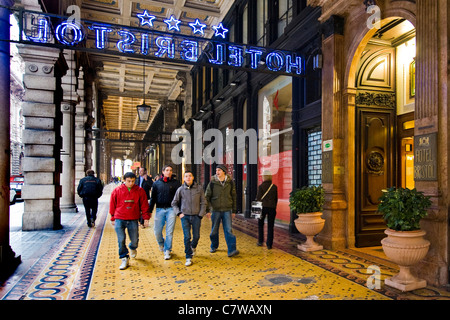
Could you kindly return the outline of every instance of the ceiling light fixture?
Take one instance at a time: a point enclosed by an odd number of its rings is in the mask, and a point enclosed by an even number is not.
[[[147,105],[145,102],[145,58],[143,61],[143,104],[139,105],[137,105],[137,109],[139,120],[139,122],[148,122],[149,120],[150,115],[151,111],[151,106]]]

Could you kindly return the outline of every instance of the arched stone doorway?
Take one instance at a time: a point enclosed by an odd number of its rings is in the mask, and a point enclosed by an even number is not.
[[[358,104],[362,101],[357,99],[360,89],[357,85],[361,59],[367,46],[376,33],[378,29],[368,29],[366,22],[370,15],[360,5],[339,9],[335,6],[324,5],[324,11],[320,19],[324,27],[322,85],[322,113],[323,141],[332,140],[333,149],[330,153],[329,163],[324,163],[323,173],[331,178],[323,183],[325,191],[324,217],[326,221],[325,227],[318,237],[324,246],[331,249],[356,248],[357,228],[357,184],[360,177],[356,176],[357,165],[365,160],[357,159],[356,141],[360,138],[357,131]],[[448,3],[444,1],[377,1],[381,14],[382,27],[398,18],[409,21],[416,30],[417,47],[416,52],[416,88],[414,106],[414,129],[409,129],[410,134],[403,136],[392,130],[395,138],[392,148],[399,155],[397,142],[412,136],[433,135],[436,140],[436,146],[433,152],[437,159],[436,168],[438,175],[433,179],[427,180],[415,179],[414,186],[419,190],[430,196],[433,204],[427,217],[421,221],[421,226],[427,233],[427,238],[431,243],[430,252],[415,270],[418,275],[424,278],[431,284],[448,284],[448,259],[449,255],[448,218],[448,154],[449,150],[448,143],[448,60],[449,52],[447,44],[448,12]],[[391,179],[398,186],[401,181],[401,170],[397,170]],[[393,124],[394,129],[403,125],[395,122],[399,115],[395,109]]]
[[[364,38],[353,58],[352,65],[356,67],[355,73],[349,76],[348,84],[355,92],[355,127],[349,131],[354,131],[355,157],[354,177],[355,199],[355,247],[379,246],[386,226],[381,214],[377,213],[378,200],[383,190],[393,186],[414,188],[414,142],[415,75],[416,33],[414,25],[403,17],[389,17],[381,21],[381,28],[372,30]]]
[[[323,173],[331,177],[329,181],[323,181],[326,199],[324,210],[324,217],[327,221],[323,232],[318,237],[326,247],[334,249],[356,247],[357,229],[357,185],[358,181],[356,174],[358,160],[356,143],[357,135],[357,112],[356,101],[358,94],[364,93],[357,87],[358,72],[361,67],[360,62],[364,61],[374,69],[374,61],[360,58],[364,55],[367,46],[379,30],[367,28],[367,21],[370,16],[359,7],[354,7],[346,13],[347,18],[333,15],[323,22],[324,28],[322,84],[322,113],[323,141],[333,140],[333,149],[330,153],[330,159],[329,164],[324,164]],[[381,27],[400,21],[407,21],[414,29],[416,24],[416,7],[411,3],[389,3],[380,3],[382,15]],[[391,119],[392,126],[396,127],[396,114]],[[394,88],[391,92],[395,94],[395,78],[390,81]],[[359,99],[365,97],[360,95]],[[394,140],[392,147],[396,144]],[[377,154],[372,153],[373,157]],[[385,63],[387,58],[385,54]],[[390,183],[395,181],[391,179]]]

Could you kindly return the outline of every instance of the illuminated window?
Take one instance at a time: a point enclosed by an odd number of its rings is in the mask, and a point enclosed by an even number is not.
[[[322,142],[322,132],[313,130],[307,133],[308,151],[308,159],[307,157],[308,165],[308,185],[312,185],[317,186],[321,184],[322,172],[322,150],[321,146]]]
[[[260,46],[265,47],[267,43],[266,24],[268,20],[268,1],[266,0],[259,0],[261,1],[257,1],[257,35],[256,37],[257,41],[257,45]]]

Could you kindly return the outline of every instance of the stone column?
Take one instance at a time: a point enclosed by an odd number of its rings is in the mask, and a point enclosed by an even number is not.
[[[25,63],[24,85],[25,89],[23,108],[23,113],[25,120],[25,129],[23,133],[23,142],[25,147],[23,165],[25,181],[22,191],[22,197],[24,201],[24,208],[22,230],[61,229],[59,201],[61,191],[59,183],[61,167],[60,158],[61,141],[60,134],[60,127],[61,117],[59,107],[61,88],[58,79],[60,69],[56,64],[60,56],[60,50],[36,46],[18,45],[19,52]]]
[[[10,55],[10,45],[8,41],[0,41],[0,63],[2,67],[0,77],[0,110],[1,114],[0,125],[0,148],[3,152],[0,152],[0,248],[0,280],[6,278],[17,266],[20,262],[20,256],[16,258],[14,251],[10,248],[9,227],[9,207],[10,149]],[[0,6],[0,39],[10,39],[10,33],[9,10]],[[10,7],[15,3],[9,0],[0,0],[0,5]]]
[[[62,79],[63,99],[61,106],[61,109],[63,117],[63,122],[61,130],[62,140],[63,143],[61,153],[61,158],[63,167],[61,177],[62,196],[60,203],[60,208],[62,212],[78,212],[77,207],[75,204],[75,123],[74,110],[79,98],[75,89],[77,81],[75,73],[76,63],[74,59],[74,51],[69,50],[65,50],[64,55],[69,68],[66,74]]]
[[[319,241],[325,248],[334,249],[341,249],[346,247],[346,225],[347,203],[345,193],[345,184],[346,170],[345,157],[346,150],[345,148],[346,130],[344,109],[342,105],[344,94],[343,82],[344,70],[343,64],[344,58],[344,53],[343,18],[337,16],[333,16],[323,24],[324,38],[322,47],[323,57],[322,82],[322,127],[323,141],[333,139],[333,150],[328,152],[326,156],[330,158],[323,167],[323,176],[322,180],[325,193],[325,201],[323,213],[323,218],[327,221],[323,230],[318,236]]]
[[[447,0],[417,0],[417,15],[416,19],[417,45],[416,68],[415,127],[414,132],[416,149],[418,147],[416,143],[421,136],[432,138],[434,135],[437,142],[437,150],[428,149],[436,160],[435,164],[437,173],[435,177],[419,178],[415,175],[415,185],[417,189],[430,196],[433,204],[426,217],[421,222],[421,228],[427,232],[425,238],[432,242],[427,257],[414,269],[417,275],[433,285],[446,285],[449,281],[449,256],[450,252],[449,223],[449,204],[448,200],[449,188],[449,176],[448,172],[449,158],[449,130],[448,113],[449,109],[448,100],[448,70],[449,49],[448,42],[449,20],[449,5]]]
[[[79,70],[77,94],[80,98],[79,102],[76,106],[75,119],[75,191],[80,181],[85,175],[85,167],[86,163],[85,158],[86,145],[85,134],[85,124],[87,120],[86,110],[85,93],[85,87],[84,72],[81,67]],[[82,204],[82,200],[79,196],[75,196],[75,202],[78,204]]]

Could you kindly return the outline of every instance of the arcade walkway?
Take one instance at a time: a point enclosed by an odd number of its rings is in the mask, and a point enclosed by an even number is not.
[[[302,253],[295,247],[301,240],[283,230],[276,230],[273,250],[256,246],[256,226],[253,221],[235,218],[234,225],[240,255],[228,259],[222,229],[219,250],[214,254],[209,253],[209,239],[210,221],[207,217],[202,220],[201,237],[193,265],[189,267],[184,266],[185,260],[181,224],[177,221],[174,237],[173,255],[171,260],[164,260],[155,240],[152,226],[140,230],[140,243],[137,257],[130,260],[130,268],[120,271],[115,232],[107,219],[109,194],[115,185],[108,185],[100,202],[96,229],[86,227],[83,205],[79,206],[80,213],[63,215],[64,230],[55,231],[23,232],[18,229],[11,231],[11,244],[14,251],[22,256],[22,263],[16,271],[0,289],[0,300],[33,300],[52,299],[75,300],[144,300],[148,299],[203,300],[227,300],[231,299],[246,300],[293,300],[297,299],[314,300],[450,300],[450,291],[430,287],[405,294],[385,286],[382,280],[379,289],[371,290],[366,287],[368,277],[367,268],[371,265],[379,266],[382,274],[381,279],[396,273],[395,266],[382,259],[375,258],[354,250],[338,251],[325,250],[311,253]]]

